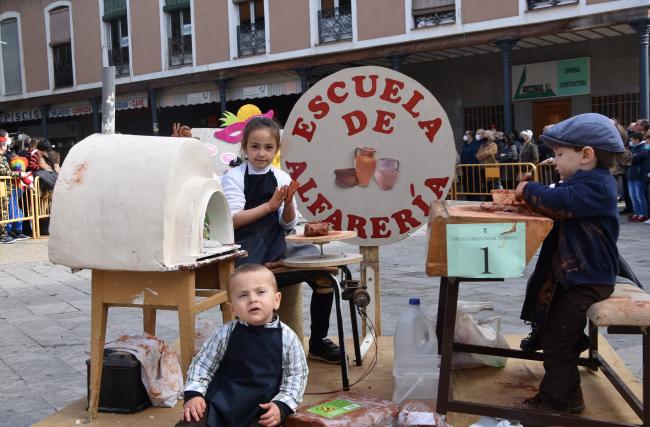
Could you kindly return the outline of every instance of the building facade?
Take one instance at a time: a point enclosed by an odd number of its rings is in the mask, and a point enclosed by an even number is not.
[[[650,4],[645,0],[0,0],[0,127],[51,138],[64,150],[76,141],[99,130],[102,67],[115,66],[117,95],[116,131],[124,133],[169,135],[172,122],[182,122],[194,127],[215,127],[223,110],[234,111],[245,103],[254,103],[264,110],[273,109],[281,122],[286,119],[295,101],[312,83],[342,68],[369,64],[395,68],[425,85],[445,108],[458,138],[465,129],[493,126],[507,130],[532,129],[537,135],[543,126],[577,113],[596,111],[625,122],[648,115],[648,30],[650,26]]]

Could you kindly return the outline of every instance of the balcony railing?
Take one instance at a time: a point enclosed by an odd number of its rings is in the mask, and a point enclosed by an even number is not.
[[[249,24],[241,25],[237,27],[238,56],[253,55],[251,54],[264,53],[266,50],[265,35],[265,28],[264,23],[251,23]]]
[[[454,23],[456,18],[456,14],[455,7],[451,6],[452,7],[445,8],[427,13],[418,14],[414,14],[414,28],[420,28],[439,25],[441,24]]]
[[[318,10],[319,39],[320,43],[343,40],[352,39],[352,17],[350,8],[334,7],[336,8],[330,9]]]
[[[568,4],[574,4],[579,3],[579,0],[527,0],[529,10],[538,9],[549,7],[551,7]]]
[[[177,67],[187,65],[192,65],[193,61],[192,52],[192,40],[191,36],[183,36],[179,37],[172,37],[168,39],[169,65],[171,67]]]
[[[109,65],[115,66],[116,77],[130,76],[130,72],[129,53],[128,48],[117,48],[119,49],[110,50],[108,51],[109,61]]]

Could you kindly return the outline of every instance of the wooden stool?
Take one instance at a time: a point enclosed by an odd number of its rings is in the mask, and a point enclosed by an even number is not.
[[[647,374],[650,363],[650,339],[648,335],[648,328],[650,324],[650,295],[640,288],[629,284],[617,284],[612,294],[608,299],[592,305],[588,311],[590,343],[589,356],[597,360],[598,366],[616,389],[639,417],[643,420],[641,426],[650,426],[650,405],[643,405],[650,397],[650,378]],[[643,334],[642,350],[643,354],[642,380],[643,400],[639,400],[598,352],[598,327],[607,327],[608,332],[612,334]],[[620,425],[611,423],[612,426]]]
[[[224,323],[232,319],[231,311],[226,307],[227,295],[226,286],[227,278],[234,269],[234,258],[245,255],[245,251],[236,251],[172,271],[156,272],[92,270],[91,340],[90,389],[88,416],[91,420],[97,415],[108,312],[108,307],[137,307],[143,310],[143,331],[155,336],[156,310],[174,310],[178,312],[179,324],[181,369],[185,378],[194,353],[195,315],[220,304]]]

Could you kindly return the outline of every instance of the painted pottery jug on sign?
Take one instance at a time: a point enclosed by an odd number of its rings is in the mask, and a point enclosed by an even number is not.
[[[373,157],[376,151],[374,148],[366,147],[359,147],[355,149],[355,154],[354,167],[355,167],[358,185],[362,187],[367,187],[375,169],[376,163],[376,159]]]
[[[399,162],[397,159],[389,158],[381,158],[377,160],[377,166],[374,175],[375,179],[382,190],[389,190],[393,188],[399,176]]]

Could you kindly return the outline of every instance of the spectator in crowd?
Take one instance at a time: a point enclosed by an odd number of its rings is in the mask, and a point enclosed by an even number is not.
[[[474,139],[474,131],[467,130],[463,138],[463,146],[460,158],[460,163],[463,164],[473,165],[478,163],[476,156],[480,143]],[[480,192],[480,178],[475,167],[468,166],[464,168],[463,172],[464,178],[463,182],[464,186],[464,191],[469,192]],[[468,200],[478,200],[477,196],[468,196]]]
[[[504,146],[503,150],[499,156],[499,163],[517,163],[518,157],[517,148],[509,134],[506,134],[504,140]],[[515,170],[513,166],[501,167],[501,174],[504,178],[504,184],[506,189],[514,189],[514,187],[516,176]]]
[[[621,187],[621,197],[619,201],[622,199],[625,203],[625,207],[621,214],[630,214],[633,212],[632,203],[628,189],[628,183],[627,176],[631,161],[632,154],[629,148],[629,135],[633,132],[629,132],[619,124],[616,124],[617,128],[624,143],[625,151],[615,158],[615,166],[612,172],[613,176],[618,180],[620,177]]]
[[[494,131],[495,139],[495,141],[497,145],[497,158],[498,160],[501,154],[502,154],[505,147],[505,136],[504,132],[500,131]]]
[[[648,154],[642,134],[636,132],[631,135],[629,144],[632,155],[630,167],[628,173],[628,188],[632,202],[633,208],[633,214],[628,218],[632,222],[644,222],[648,220],[648,208],[646,194],[646,188],[645,179],[648,172],[645,167]]]
[[[9,218],[10,214],[10,197],[13,195],[7,191],[12,185],[12,180],[7,180],[6,177],[17,178],[21,177],[21,173],[16,171],[11,170],[5,154],[6,154],[11,143],[11,141],[6,130],[0,129],[0,177],[4,177],[0,181],[0,218]],[[15,242],[15,239],[9,235],[6,224],[0,222],[0,244],[10,244]]]
[[[519,163],[530,163],[537,164],[539,161],[539,154],[537,145],[534,144],[532,139],[533,133],[529,130],[525,130],[520,133],[520,136],[523,142],[521,149],[519,153]]]
[[[483,131],[483,136],[484,140],[477,152],[476,157],[480,165],[481,164],[496,164],[497,162],[496,158],[498,149],[495,139],[495,133],[492,131]],[[481,181],[484,186],[481,192],[489,193],[492,189],[501,188],[501,184],[498,176],[494,177],[486,174],[485,169],[481,169]]]

